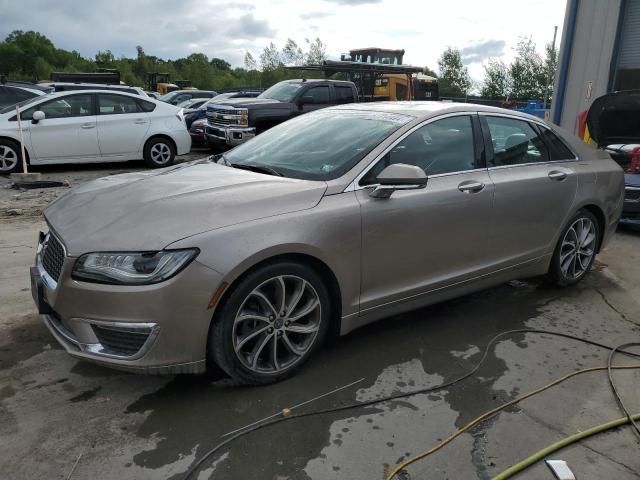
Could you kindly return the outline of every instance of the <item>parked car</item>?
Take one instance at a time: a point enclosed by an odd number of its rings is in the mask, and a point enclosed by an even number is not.
[[[106,161],[110,162],[143,159],[152,167],[161,167],[173,164],[176,155],[189,153],[191,141],[180,109],[165,103],[127,93],[86,90],[54,93],[34,98],[20,104],[20,113],[25,142],[25,148],[29,163],[33,165]],[[0,174],[21,171],[20,139],[15,108],[11,106],[0,110]]]
[[[283,123],[224,154],[147,174],[133,173],[113,176],[86,183],[56,200],[43,212],[50,231],[41,235],[35,265],[31,270],[33,295],[44,322],[71,356],[138,372],[153,373],[203,372],[209,359],[238,381],[259,385],[283,379],[297,370],[329,334],[349,332],[369,322],[515,279],[546,274],[559,285],[573,285],[585,277],[598,251],[609,241],[618,223],[623,201],[623,171],[609,156],[533,116],[480,105],[430,102],[384,103],[349,104],[309,113]]]
[[[192,142],[192,146],[199,146],[201,147],[209,145],[206,137],[204,131],[206,124],[206,118],[201,118],[192,122],[189,128],[189,132]]]
[[[128,93],[138,95],[147,99],[148,95],[142,88],[125,85],[108,85],[104,84],[82,83],[47,82],[39,85],[53,89],[52,91],[59,92],[83,90],[105,90]]]
[[[616,92],[597,98],[593,103],[587,115],[587,123],[591,137],[603,149],[625,170],[625,189],[624,206],[620,222],[631,226],[640,227],[640,90]]]
[[[173,105],[177,105],[185,101],[198,98],[211,98],[217,95],[217,92],[213,91],[199,90],[177,90],[168,93],[160,97],[159,100],[169,103]]]
[[[159,100],[160,96],[161,96],[158,92],[146,91],[145,92],[149,97],[154,99]]]
[[[24,82],[7,82],[0,85],[0,108],[11,106],[14,106],[20,102],[28,100],[32,98],[46,94],[51,89],[44,88],[37,85]]]
[[[193,99],[187,100],[176,105],[177,106],[184,109],[186,114],[187,113],[197,109],[210,99],[204,98]]]
[[[206,118],[206,108],[208,104],[232,98],[255,98],[261,93],[260,91],[242,90],[243,91],[221,93],[210,99],[198,108],[192,111],[185,112],[185,121],[188,129],[190,128],[193,122],[199,119]]]
[[[205,132],[210,144],[217,146],[223,145],[232,146],[238,145],[280,123],[301,114],[338,104],[358,102],[357,88],[354,83],[334,80],[309,80],[303,79],[279,82],[252,100],[238,98],[207,104],[207,113],[208,122]]]

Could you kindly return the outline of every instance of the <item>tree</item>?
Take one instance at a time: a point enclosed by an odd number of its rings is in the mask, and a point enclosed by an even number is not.
[[[516,48],[517,55],[510,67],[511,85],[511,96],[520,99],[542,99],[544,95],[546,71],[540,56],[536,51],[536,47],[531,37],[521,37]]]
[[[219,70],[223,70],[227,71],[230,70],[231,66],[228,62],[222,59],[218,58],[212,58],[209,63],[214,69]]]
[[[423,73],[426,75],[436,78],[438,78],[438,77],[437,73],[433,70],[432,70],[427,66],[425,66],[423,70]]]
[[[438,61],[439,71],[439,88],[441,96],[462,96],[466,94],[473,85],[466,66],[462,63],[460,51],[451,47],[448,47],[442,54]]]
[[[268,46],[264,47],[263,51],[260,56],[260,67],[262,71],[271,71],[276,69],[283,65],[280,53],[272,41]]]
[[[481,90],[481,94],[483,97],[494,98],[505,98],[509,96],[511,79],[510,76],[510,69],[502,60],[490,59],[487,65],[484,66],[485,74],[484,83]]]
[[[309,49],[305,56],[305,64],[309,65],[314,64],[319,64],[323,63],[326,59],[326,45],[318,37],[313,41],[308,40],[310,39],[305,39],[305,41],[308,45]]]
[[[295,41],[289,38],[286,43],[282,50],[281,55],[282,62],[286,65],[291,66],[300,66],[304,64],[305,55],[302,50]]]
[[[251,71],[252,70],[257,70],[257,63],[253,56],[248,50],[245,54],[244,59],[244,64],[246,69]]]
[[[553,89],[554,79],[558,64],[558,52],[551,43],[550,43],[545,46],[545,58],[543,62],[543,83],[545,90],[545,97],[550,102],[553,96]]]

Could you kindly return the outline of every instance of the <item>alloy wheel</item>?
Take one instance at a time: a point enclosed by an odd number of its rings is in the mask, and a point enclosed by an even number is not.
[[[266,280],[248,294],[239,308],[234,321],[232,332],[233,347],[238,358],[245,367],[254,372],[262,374],[277,374],[289,368],[305,357],[312,347],[319,330],[321,321],[321,303],[317,292],[309,282],[297,276],[289,275],[281,275]]]
[[[596,228],[593,222],[589,218],[581,217],[574,222],[565,233],[560,250],[560,269],[565,277],[572,280],[580,277],[587,271],[591,264],[592,259],[595,253],[596,243]]]
[[[161,165],[169,162],[171,158],[171,149],[167,144],[163,143],[156,143],[151,147],[150,154],[152,161],[157,164]]]
[[[0,171],[7,172],[12,171],[16,166],[18,162],[18,156],[16,151],[12,148],[6,145],[0,145]]]

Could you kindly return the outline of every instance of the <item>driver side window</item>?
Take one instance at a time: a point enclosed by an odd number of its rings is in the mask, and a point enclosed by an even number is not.
[[[400,163],[417,166],[424,169],[426,176],[471,170],[475,168],[474,157],[474,140],[471,117],[467,115],[461,115],[434,121],[418,129],[406,137],[389,151],[361,180],[360,185],[371,185],[377,183],[376,178],[388,165]]]

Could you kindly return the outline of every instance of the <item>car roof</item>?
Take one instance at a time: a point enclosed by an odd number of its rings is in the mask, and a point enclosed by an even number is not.
[[[288,80],[284,80],[284,82],[291,83],[312,83],[325,82],[335,84],[340,84],[340,83],[344,84],[353,85],[353,82],[341,80],[325,79],[292,79]]]
[[[145,101],[149,101],[153,102],[157,104],[164,104],[164,102],[160,102],[155,99],[151,97],[144,97],[138,94],[110,89],[90,88],[92,89],[72,90],[68,90],[48,93],[44,96],[38,98],[45,98],[49,99],[53,98],[64,97],[72,95],[79,95],[93,93],[108,93],[112,95],[119,95],[128,96],[135,99],[140,99]]]
[[[378,102],[347,104],[338,106],[330,107],[331,110],[344,110],[377,111],[389,113],[401,114],[424,119],[443,114],[461,112],[476,112],[500,114],[506,114],[516,117],[520,117],[528,121],[542,122],[541,118],[524,113],[512,110],[496,107],[475,104],[444,101],[392,101],[388,102]]]

